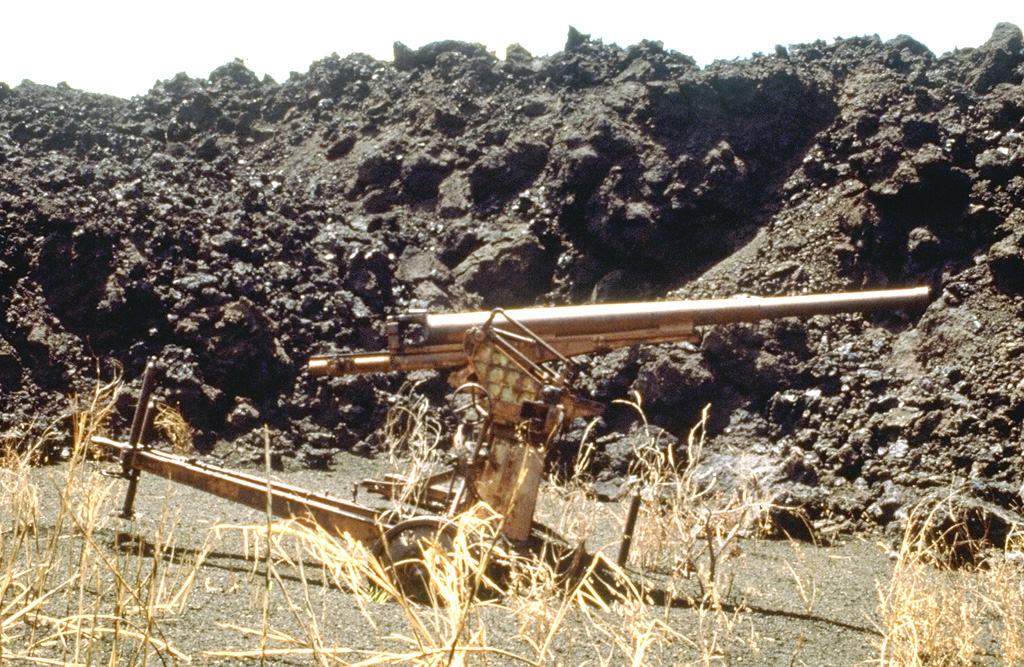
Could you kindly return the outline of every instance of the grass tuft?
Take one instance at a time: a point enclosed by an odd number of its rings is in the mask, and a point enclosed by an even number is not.
[[[112,514],[115,483],[90,465],[90,438],[105,433],[121,388],[120,377],[97,385],[92,396],[72,398],[72,447],[67,462],[56,468],[34,469],[35,453],[44,448],[51,429],[35,445],[8,451],[0,460],[0,480],[4,493],[0,505],[0,660],[34,664],[87,665],[109,664],[143,665],[155,658],[166,664],[191,660],[163,636],[162,622],[182,611],[200,561],[167,565],[159,555],[173,549],[174,525],[165,517],[156,528],[155,558],[147,559],[141,551],[131,558],[99,541]]]
[[[969,527],[955,514],[956,500],[952,496],[939,502],[921,503],[910,512],[905,523],[902,539],[894,555],[893,575],[887,585],[878,584],[881,641],[877,641],[880,664],[884,666],[914,667],[976,664],[986,653],[984,645],[998,644],[1001,665],[1024,665],[1024,542],[1018,528],[1012,529],[1001,550],[981,542],[969,544]],[[977,555],[965,561],[961,555],[968,552]]]

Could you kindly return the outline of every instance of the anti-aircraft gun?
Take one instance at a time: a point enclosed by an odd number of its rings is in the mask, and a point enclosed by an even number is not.
[[[909,289],[764,298],[746,297],[706,300],[564,306],[442,314],[411,312],[387,320],[388,349],[379,353],[334,354],[313,357],[307,366],[312,374],[327,376],[427,369],[456,369],[450,378],[451,385],[472,397],[472,408],[480,418],[472,453],[465,464],[421,482],[413,497],[428,498],[449,514],[456,514],[482,501],[503,517],[502,532],[512,543],[522,543],[529,537],[546,454],[561,428],[575,418],[601,415],[604,406],[577,395],[574,386],[578,368],[571,358],[632,345],[697,341],[697,327],[786,317],[869,311],[920,306],[928,301],[928,287]],[[392,480],[392,484],[370,484],[372,490],[389,495],[403,480]]]
[[[762,298],[748,297],[707,300],[563,306],[441,314],[410,312],[387,320],[388,349],[375,353],[343,353],[315,356],[307,362],[310,374],[325,376],[451,368],[450,383],[465,397],[476,424],[466,458],[450,470],[413,483],[398,477],[362,483],[371,492],[412,501],[416,516],[395,521],[390,514],[328,494],[317,493],[145,447],[145,433],[153,414],[154,366],[148,365],[128,443],[94,437],[95,441],[121,454],[122,473],[129,481],[122,515],[132,517],[139,472],[147,471],[283,518],[310,520],[332,533],[347,533],[393,560],[396,553],[414,553],[420,539],[446,529],[447,520],[483,503],[502,518],[500,532],[513,545],[528,545],[534,526],[533,518],[546,455],[561,428],[575,418],[601,415],[604,406],[577,395],[574,385],[578,369],[573,357],[634,345],[696,341],[698,327],[787,317],[924,307],[930,295],[928,288]]]

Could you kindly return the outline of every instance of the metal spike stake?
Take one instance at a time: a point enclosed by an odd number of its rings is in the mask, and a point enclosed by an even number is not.
[[[629,554],[633,538],[635,526],[641,502],[641,494],[638,492],[632,496],[628,512],[622,540],[616,562],[619,567],[624,567],[628,561]]]
[[[140,471],[132,467],[133,457],[134,452],[138,449],[148,427],[154,416],[155,406],[151,396],[154,390],[156,374],[156,366],[154,360],[149,360],[143,375],[139,398],[133,418],[129,441],[129,449],[122,458],[122,475],[129,480],[121,516],[127,519],[134,518],[133,506],[137,488]]]

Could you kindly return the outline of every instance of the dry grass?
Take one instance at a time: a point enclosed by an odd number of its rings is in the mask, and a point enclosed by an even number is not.
[[[301,573],[304,560],[312,558],[326,567],[333,583],[351,593],[369,630],[377,627],[381,604],[397,605],[405,619],[405,628],[380,639],[380,645],[370,649],[330,645],[316,621],[316,611],[308,606],[301,611],[310,635],[298,638],[272,628],[266,636],[273,642],[272,648],[206,652],[215,657],[253,658],[263,654],[277,656],[317,656],[318,664],[365,665],[431,665],[500,664],[555,665],[567,650],[590,655],[589,665],[647,665],[656,650],[671,642],[689,642],[666,624],[654,608],[642,601],[623,573],[617,573],[624,588],[613,600],[593,586],[593,577],[583,576],[569,584],[546,563],[506,552],[494,537],[500,518],[479,519],[480,511],[461,516],[450,542],[426,544],[423,560],[434,590],[429,603],[413,603],[391,579],[385,567],[362,544],[296,523],[272,525],[220,526],[220,530],[242,530],[247,536],[254,554],[262,551],[269,541],[276,561]],[[503,563],[503,597],[479,597],[480,589],[498,584],[488,578],[496,561]],[[262,636],[259,629],[238,627],[238,631],[255,638]],[[587,574],[599,566],[614,571],[605,561],[594,560]]]
[[[897,553],[892,578],[888,587],[879,589],[880,602],[879,609],[882,620],[884,637],[879,646],[880,664],[896,666],[946,665],[969,665],[977,647],[975,642],[980,632],[976,619],[979,611],[976,596],[969,593],[957,572],[941,567],[931,537],[934,515],[930,512],[921,523],[910,520]]]
[[[416,484],[445,469],[445,452],[442,446],[443,426],[435,414],[436,410],[425,397],[415,393],[416,383],[406,383],[395,398],[381,430],[381,438],[386,447],[388,465],[393,473],[399,473],[406,481],[405,492],[398,494],[392,501],[393,516],[407,516]]]
[[[411,480],[420,479],[438,471],[443,457],[442,447],[443,429],[441,422],[434,414],[435,410],[426,398],[415,393],[417,385],[413,383],[406,383],[400,390],[388,412],[381,434],[387,449],[389,465],[401,464]]]
[[[30,467],[39,442],[9,449],[0,466],[0,661],[72,665],[166,665],[193,660],[164,634],[168,621],[184,620],[200,567],[215,540],[230,530],[243,534],[255,572],[262,566],[265,588],[251,603],[262,611],[263,624],[228,626],[246,646],[231,649],[214,646],[203,652],[207,659],[334,665],[445,665],[484,664],[695,665],[730,664],[737,654],[757,657],[761,641],[743,590],[734,590],[731,574],[741,535],[756,535],[768,504],[743,483],[727,488],[699,473],[703,444],[703,423],[692,430],[684,452],[673,452],[652,436],[638,449],[634,473],[642,503],[631,563],[624,572],[603,558],[583,563],[614,585],[600,587],[590,575],[567,579],[553,563],[509,551],[498,538],[500,519],[480,509],[458,519],[452,532],[424,546],[423,563],[431,583],[431,597],[421,604],[410,599],[364,545],[292,522],[220,527],[186,557],[178,553],[179,517],[169,510],[155,521],[152,536],[127,535],[128,547],[110,549],[108,519],[118,483],[93,471],[84,443],[104,429],[121,384],[113,380],[84,402],[73,425],[75,448],[59,479]],[[992,553],[970,572],[951,571],[932,530],[943,507],[918,510],[908,522],[889,583],[879,586],[879,665],[967,665],[996,655],[1002,665],[1024,665],[1024,536],[1012,533],[1003,552]],[[587,545],[591,552],[607,552],[618,545],[601,530],[625,517],[627,504],[598,503],[588,490],[585,442],[581,463],[570,478],[544,487],[545,521],[573,544]],[[423,401],[404,405],[387,427],[395,464],[425,476],[441,462],[440,427]],[[310,584],[310,566],[352,597],[369,640],[356,645],[326,619],[322,591]],[[800,549],[789,571],[808,615],[812,613],[820,590],[813,573],[803,569]],[[656,583],[667,590],[666,606],[652,605],[647,585]],[[690,607],[683,631],[668,605],[673,600]],[[57,516],[43,518],[41,504],[57,498]],[[293,630],[285,630],[272,607],[282,607]],[[499,588],[495,573],[500,572],[502,595],[480,596],[479,592]],[[637,568],[660,573],[651,579],[639,577]],[[188,432],[173,418],[166,427]],[[639,398],[632,405],[643,415]]]
[[[170,444],[174,453],[182,455],[186,455],[193,451],[193,436],[191,428],[178,408],[164,403],[156,403],[157,412],[152,425],[162,432]]]
[[[87,444],[92,436],[103,433],[122,383],[117,378],[99,386],[84,403],[76,401],[72,423],[73,447],[61,478],[31,470],[30,463],[39,444],[22,449],[20,454],[6,453],[0,472],[4,490],[0,516],[0,662],[15,661],[33,664],[91,665],[96,664],[142,665],[155,656],[165,663],[190,660],[162,637],[161,620],[182,611],[199,562],[165,566],[160,555],[173,547],[174,522],[167,517],[161,522],[152,550],[157,555],[151,563],[140,553],[131,558],[98,542],[96,536],[104,531],[112,507],[114,482],[85,464],[89,457]],[[56,513],[43,518],[40,498],[45,494],[56,501]]]
[[[651,564],[656,541],[661,566],[668,564],[671,582],[679,575],[697,583],[693,604],[699,632],[685,636],[670,627],[668,609],[650,605],[649,592],[603,556],[581,562],[587,572],[568,579],[557,563],[507,550],[499,538],[501,519],[480,507],[458,518],[449,534],[424,546],[422,563],[431,584],[429,600],[417,604],[391,579],[386,567],[361,544],[295,523],[219,527],[219,531],[240,530],[245,536],[249,555],[274,554],[266,562],[276,581],[282,580],[275,568],[287,566],[304,581],[303,563],[310,559],[326,568],[334,585],[351,592],[370,635],[381,624],[381,604],[398,605],[405,627],[378,639],[374,649],[346,646],[330,641],[311,604],[299,605],[305,636],[296,636],[275,628],[235,628],[244,635],[271,643],[240,650],[208,651],[210,657],[248,659],[263,656],[314,656],[317,664],[461,665],[471,663],[559,665],[565,655],[586,656],[587,665],[711,664],[727,662],[732,644],[756,651],[757,635],[742,604],[730,604],[721,565],[733,554],[736,537],[758,508],[741,493],[725,493],[698,483],[695,472],[704,438],[700,426],[690,436],[686,466],[677,466],[673,453],[652,439],[639,455],[638,471],[644,481],[647,519],[652,523],[641,532],[637,560]],[[558,533],[581,548],[602,522],[621,521],[626,510],[597,503],[587,489],[587,445],[574,476],[543,488],[546,517]],[[420,400],[394,410],[387,425],[392,463],[412,472],[411,479],[433,472],[440,458],[439,427]],[[674,547],[682,550],[691,566],[681,571]],[[499,596],[479,596],[480,590],[504,592]],[[492,579],[498,563],[502,581]],[[282,583],[279,594],[288,596]]]
[[[1003,553],[991,558],[985,579],[985,603],[994,613],[998,620],[995,634],[999,642],[1002,663],[1007,667],[1024,664],[1024,535],[1018,527],[1009,537]]]
[[[723,566],[730,560],[740,555],[739,536],[757,534],[771,502],[757,496],[752,480],[739,476],[739,483],[726,487],[715,477],[702,476],[701,470],[708,407],[704,409],[701,420],[689,433],[681,461],[679,454],[652,435],[637,449],[631,474],[636,483],[632,493],[640,495],[641,501],[631,559],[641,571],[659,573],[667,577],[658,581],[668,594],[666,602],[682,600],[695,608],[698,630],[691,639],[700,652],[700,664],[728,663],[730,646],[739,645],[746,652],[758,653],[758,637],[744,600],[748,591],[733,589],[732,569]],[[623,402],[634,408],[647,427],[641,400],[638,394],[633,402]]]
[[[896,667],[975,665],[986,653],[981,640],[988,639],[988,645],[996,645],[1000,663],[1007,666],[1024,664],[1024,541],[1018,529],[1011,532],[1003,550],[989,549],[984,558],[964,568],[951,568],[950,543],[963,548],[962,536],[968,532],[955,513],[956,504],[951,497],[941,501],[917,506],[907,519],[902,540],[896,553],[893,574],[888,585],[878,585],[882,640],[878,642],[880,665]],[[973,545],[974,550],[984,551],[986,545]],[[957,540],[948,539],[955,532]]]
[[[260,553],[268,544],[277,566],[289,566],[304,579],[304,562],[310,557],[325,567],[333,584],[351,593],[369,627],[375,627],[374,611],[384,601],[398,604],[407,622],[408,631],[391,637],[393,648],[389,650],[366,650],[329,646],[316,620],[316,612],[308,605],[301,611],[307,621],[299,624],[311,629],[307,637],[294,637],[273,629],[267,636],[276,646],[270,649],[274,655],[316,654],[321,662],[344,664],[444,664],[452,655],[463,661],[467,655],[493,650],[486,643],[486,626],[479,621],[480,615],[491,603],[474,600],[471,591],[475,578],[482,577],[486,567],[480,558],[489,552],[471,548],[471,537],[486,529],[487,523],[466,516],[460,523],[458,535],[449,549],[432,542],[424,551],[424,560],[433,584],[430,604],[420,605],[409,599],[392,579],[383,564],[369,552],[365,546],[346,537],[336,537],[301,523],[218,527],[219,531],[242,530],[252,545],[252,553]],[[210,651],[209,655],[223,657],[251,657],[261,651],[255,649],[247,651]],[[262,631],[240,628],[243,633],[260,636]],[[275,573],[273,579],[280,582],[280,576]]]
[[[642,499],[633,559],[644,570],[670,572],[677,583],[679,579],[694,579],[700,595],[692,601],[701,605],[719,605],[729,589],[729,582],[724,576],[722,564],[739,554],[738,536],[757,533],[770,505],[769,501],[756,497],[755,485],[744,479],[728,488],[721,485],[718,478],[701,476],[701,468],[708,408],[704,409],[701,421],[689,433],[681,462],[676,451],[661,443],[653,435],[638,449],[632,471],[635,482],[634,493],[639,493]],[[630,403],[643,418],[642,404],[637,396],[636,402]]]

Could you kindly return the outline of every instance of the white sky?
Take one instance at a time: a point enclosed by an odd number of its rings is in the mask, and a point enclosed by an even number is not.
[[[668,1],[622,0],[618,2],[534,0],[373,0],[343,1],[287,0],[277,3],[210,0],[75,0],[7,0],[0,7],[0,80],[14,87],[24,79],[51,85],[64,81],[76,88],[128,97],[146,92],[156,82],[183,71],[194,77],[206,77],[213,69],[238,57],[260,76],[267,73],[282,83],[292,71],[305,72],[311,63],[333,53],[365,52],[381,60],[391,60],[394,40],[415,48],[429,42],[450,38],[483,43],[502,58],[508,45],[517,42],[538,56],[562,50],[570,24],[607,42],[627,46],[643,39],[660,40],[669,48],[693,56],[700,64],[774,50],[774,46],[877,33],[884,40],[907,33],[939,55],[952,49],[983,45],[998,22],[1006,20],[1024,28],[1024,1],[1004,0],[964,2],[856,0],[835,3],[827,0],[684,0]]]

